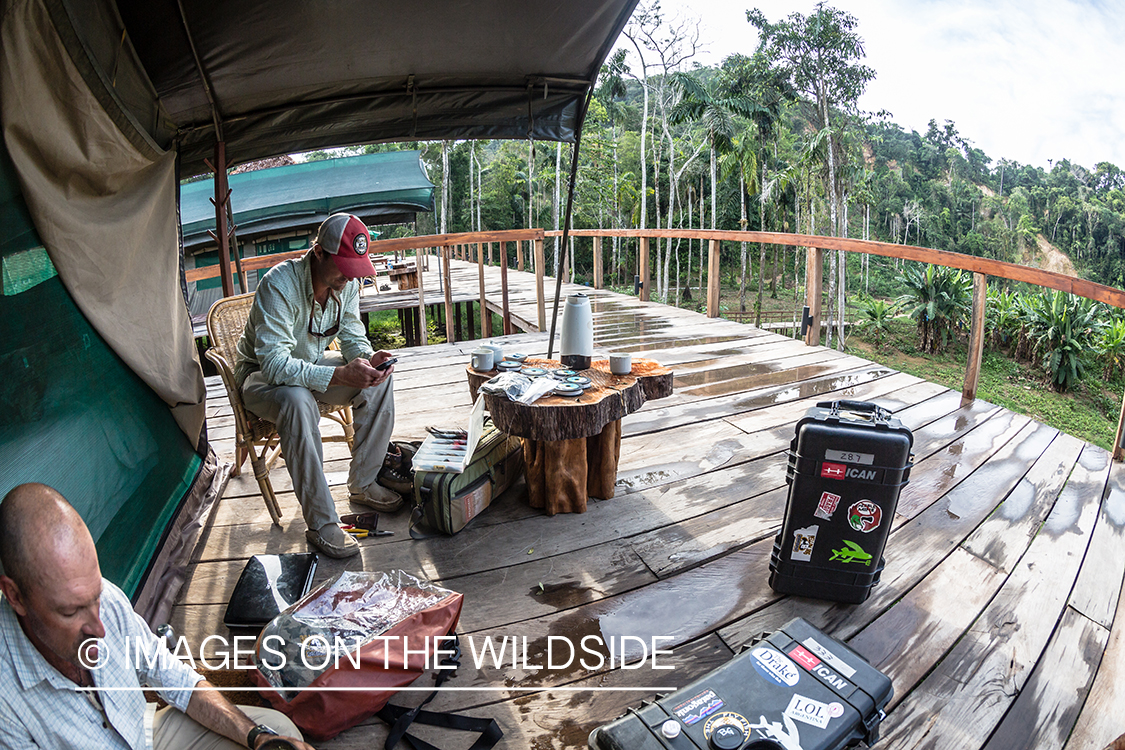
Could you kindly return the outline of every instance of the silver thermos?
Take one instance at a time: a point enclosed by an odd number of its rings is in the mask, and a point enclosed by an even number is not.
[[[588,296],[579,293],[568,296],[562,318],[560,352],[563,367],[578,371],[589,369],[593,354],[593,336],[592,313]]]

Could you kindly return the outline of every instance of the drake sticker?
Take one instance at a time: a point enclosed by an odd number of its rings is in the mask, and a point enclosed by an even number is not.
[[[820,498],[817,509],[814,513],[814,516],[826,520],[831,520],[833,514],[836,509],[842,496],[827,492],[823,492]]]
[[[791,555],[791,559],[797,561],[809,562],[814,548],[819,526],[813,525],[804,528],[795,530],[792,550]]]
[[[798,684],[800,677],[800,672],[796,665],[781,653],[769,647],[759,646],[751,651],[753,665],[762,677],[776,684],[792,687]]]
[[[848,517],[849,525],[855,530],[864,533],[868,533],[880,526],[882,515],[881,507],[869,500],[864,499],[851,505],[848,511]]]
[[[828,726],[831,716],[831,710],[829,705],[806,697],[799,694],[794,694],[782,715],[792,719],[824,729]]]
[[[708,689],[687,700],[673,708],[673,713],[684,725],[691,725],[703,719],[712,714],[724,705],[722,700],[712,690]]]
[[[843,563],[854,563],[869,566],[872,560],[872,556],[864,550],[856,543],[849,540],[843,540],[843,545],[840,549],[832,550],[832,556],[828,559],[831,561],[839,561]]]

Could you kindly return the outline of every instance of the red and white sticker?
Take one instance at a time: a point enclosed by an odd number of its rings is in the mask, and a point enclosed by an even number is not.
[[[789,656],[800,665],[810,671],[819,665],[822,661],[802,646],[798,644],[788,652]]]
[[[821,478],[827,478],[841,480],[845,478],[847,467],[845,464],[826,462],[823,461],[820,474]]]
[[[817,509],[814,513],[814,516],[826,520],[830,520],[841,499],[841,496],[828,492],[823,492],[820,498]]]
[[[880,506],[869,500],[865,499],[852,504],[849,508],[848,513],[849,525],[855,530],[867,534],[881,525],[882,512]]]

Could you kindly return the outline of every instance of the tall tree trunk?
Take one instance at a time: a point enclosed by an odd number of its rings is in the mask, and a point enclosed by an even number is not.
[[[747,243],[743,240],[740,245],[741,269],[739,287],[739,296],[740,312],[745,314],[746,308],[746,302],[745,298],[746,290],[747,264]],[[740,226],[742,231],[746,231],[748,223],[746,204],[746,194],[744,177],[740,172],[739,177],[740,199]]]
[[[763,284],[765,272],[765,261],[766,247],[765,243],[759,243],[759,260],[755,326],[760,328],[761,324],[763,301]],[[765,204],[764,197],[765,175],[765,163],[764,158],[761,165],[761,175],[759,193],[759,231],[765,231]]]
[[[560,188],[561,166],[561,157],[562,141],[556,143],[556,159],[553,210],[552,213],[554,231],[558,231],[560,227],[560,203],[561,197]],[[556,235],[555,240],[556,254],[562,238]]]
[[[440,224],[440,233],[444,234],[448,232],[448,216],[450,197],[449,181],[450,177],[449,172],[449,155],[448,150],[449,142],[444,140],[441,145],[442,167],[441,213]]]

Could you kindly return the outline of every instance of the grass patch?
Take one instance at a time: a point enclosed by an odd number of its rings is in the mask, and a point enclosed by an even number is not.
[[[1124,380],[1120,378],[1106,382],[1095,368],[1078,387],[1067,393],[1057,393],[1050,388],[1041,369],[1028,363],[1018,362],[1002,351],[986,350],[982,360],[978,397],[1029,417],[1112,452]],[[859,356],[956,390],[962,389],[967,355],[967,344],[964,338],[959,338],[943,352],[929,356],[919,355],[917,327],[908,318],[897,318],[890,323],[890,331],[881,346],[876,346],[873,335],[859,328],[849,336],[847,349]]]

